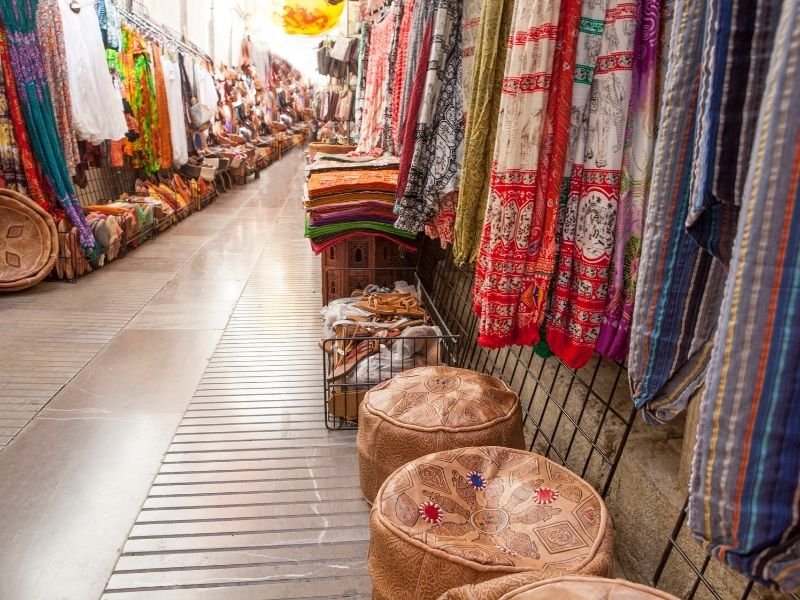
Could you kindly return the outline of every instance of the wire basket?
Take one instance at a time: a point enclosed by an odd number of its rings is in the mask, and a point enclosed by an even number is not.
[[[387,276],[383,271],[406,272],[408,277],[415,285],[422,305],[428,313],[429,325],[438,327],[440,334],[416,337],[391,336],[387,327],[387,335],[344,337],[334,337],[321,340],[323,359],[324,410],[326,427],[330,429],[357,429],[358,408],[367,391],[376,385],[402,372],[413,368],[437,365],[457,365],[459,337],[451,333],[413,269],[373,269],[368,281],[380,281]],[[346,347],[352,348],[354,359],[341,365],[342,350]],[[360,277],[364,270],[359,268]]]

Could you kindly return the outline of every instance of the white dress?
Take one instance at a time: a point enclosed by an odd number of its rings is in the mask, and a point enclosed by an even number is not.
[[[118,140],[124,137],[128,129],[124,115],[121,96],[113,84],[106,60],[106,55],[99,24],[93,0],[79,0],[80,10],[77,14],[70,9],[68,0],[58,0],[63,23],[64,39],[69,87],[72,100],[73,122],[77,138],[95,144],[108,140]]]
[[[168,55],[163,55],[162,62],[168,103],[173,153],[173,162],[176,168],[188,163],[188,148],[186,124],[184,110],[184,102],[178,63],[172,60]]]

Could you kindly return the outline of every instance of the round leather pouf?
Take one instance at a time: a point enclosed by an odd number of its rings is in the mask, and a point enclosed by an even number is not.
[[[467,370],[448,367],[424,367],[406,371],[371,389],[366,395],[359,408],[359,427],[357,439],[361,488],[366,499],[371,503],[385,479],[398,468],[408,462],[432,452],[472,446],[496,445],[522,449],[524,445],[521,409],[517,395],[497,378]]]
[[[595,490],[571,472],[543,457],[520,450],[492,446],[448,451],[428,455],[403,466],[392,474],[381,487],[370,514],[371,537],[368,563],[373,585],[373,600],[434,600],[452,588],[480,583],[512,574],[527,573],[530,581],[574,574],[605,577],[613,575],[613,531],[605,505]]]
[[[52,269],[58,255],[58,234],[52,217],[33,201],[19,193],[6,189],[0,189],[0,292],[10,292],[23,290],[36,284],[46,277]]]
[[[567,576],[544,581],[535,581],[530,574],[519,574],[497,579],[480,584],[465,586],[450,591],[441,596],[439,600],[594,600],[601,598],[605,600],[678,600],[676,597],[659,590],[622,580],[574,576]]]

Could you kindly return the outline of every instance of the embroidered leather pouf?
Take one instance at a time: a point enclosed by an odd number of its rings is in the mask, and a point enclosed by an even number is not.
[[[398,468],[410,461],[433,452],[472,446],[496,445],[524,449],[521,409],[517,395],[497,378],[467,370],[443,366],[410,369],[371,389],[366,395],[359,408],[358,449],[361,487],[366,499],[371,503],[385,479]]]
[[[535,581],[530,573],[503,577],[480,584],[465,586],[450,591],[441,596],[439,600],[593,600],[601,599],[606,600],[678,600],[677,598],[662,591],[626,581],[619,580],[573,576],[567,576],[544,581]]]
[[[543,580],[567,574],[611,576],[613,563],[612,527],[604,503],[594,489],[575,475],[545,458],[528,452],[495,446],[447,451],[428,455],[401,467],[388,478],[378,493],[370,515],[371,539],[368,563],[373,585],[373,600],[434,600],[450,589],[469,584],[475,584],[516,573],[528,573],[533,580]]]

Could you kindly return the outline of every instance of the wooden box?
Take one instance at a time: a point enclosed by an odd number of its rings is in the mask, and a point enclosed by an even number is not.
[[[326,305],[332,300],[350,296],[354,290],[363,290],[367,285],[376,284],[386,287],[392,287],[397,280],[409,278],[408,272],[402,270],[409,268],[409,258],[404,250],[389,240],[373,237],[353,237],[329,248],[322,253],[322,278],[323,300]]]

